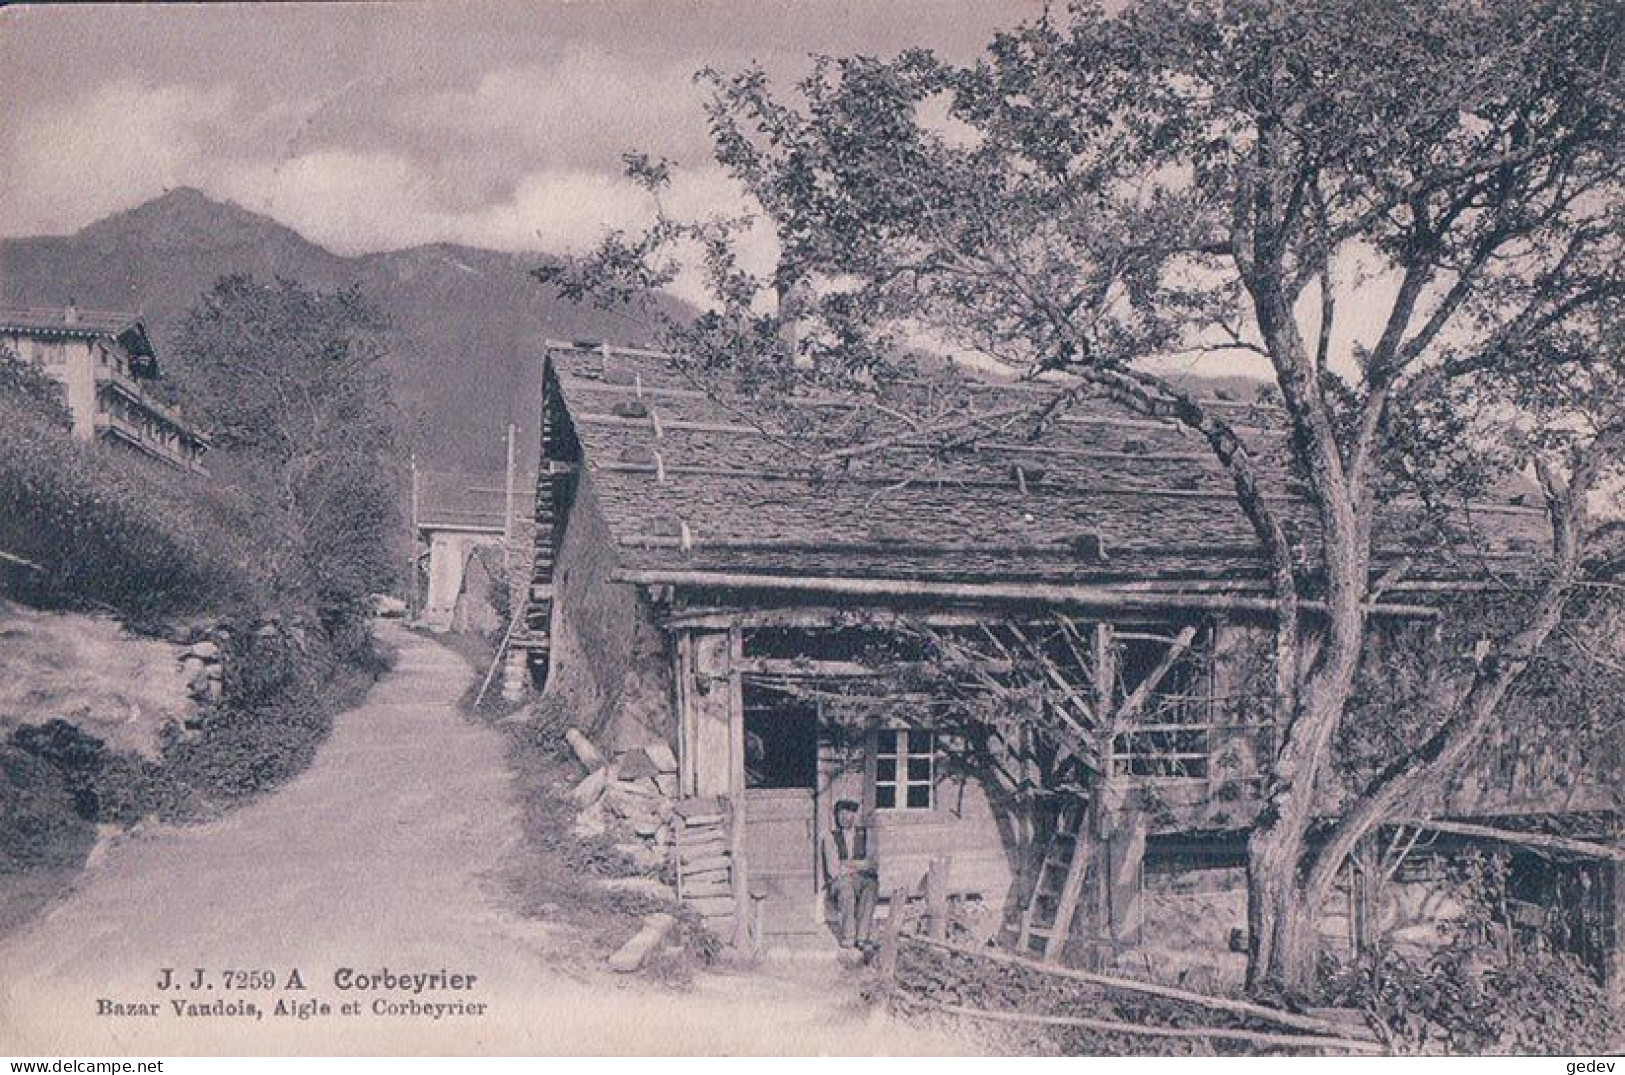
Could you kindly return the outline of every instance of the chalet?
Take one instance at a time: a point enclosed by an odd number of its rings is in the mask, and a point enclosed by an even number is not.
[[[772,413],[698,389],[654,353],[554,343],[546,356],[535,565],[525,635],[534,679],[565,699],[599,745],[618,752],[652,745],[678,762],[671,835],[688,899],[720,929],[770,945],[829,944],[814,848],[838,798],[860,800],[880,843],[883,894],[937,885],[973,930],[1039,958],[1119,962],[1146,945],[1230,952],[1246,923],[1238,885],[1245,835],[1259,805],[1259,761],[1273,734],[1252,679],[1273,612],[1261,556],[1224,476],[1203,445],[1174,427],[1087,399],[1050,418],[1042,439],[1009,416],[1034,411],[1046,387],[974,387],[953,419],[975,435],[973,448],[946,454],[905,435],[843,457],[859,417],[848,401],[810,396]],[[1557,811],[1577,825],[1615,823],[1612,789],[1576,779],[1560,802],[1533,784],[1515,752],[1456,788],[1442,789],[1436,816],[1462,822],[1515,815],[1526,823]],[[1277,413],[1265,406],[1218,402],[1262,464],[1265,492],[1300,534],[1314,524],[1293,486]],[[1513,494],[1472,505],[1484,561],[1514,569],[1543,547],[1543,510]],[[1438,591],[1461,582],[1461,569],[1424,556],[1369,611],[1395,632],[1433,629]],[[1618,960],[1611,929],[1620,896],[1616,862],[1577,860],[1594,906],[1591,956]],[[1388,560],[1406,551],[1414,531],[1398,505],[1379,542]],[[1430,854],[1467,837],[1429,832]],[[1346,921],[1371,917],[1350,895]],[[1025,690],[1016,668],[1040,680]]]
[[[72,435],[81,440],[99,440],[128,448],[176,469],[198,474],[207,473],[202,461],[209,439],[173,407],[159,399],[153,388],[160,375],[157,358],[143,321],[131,314],[79,310],[71,305],[65,308],[0,310],[0,344],[37,366],[62,385],[64,400],[72,417]]]
[[[416,567],[422,578],[422,592],[414,616],[423,625],[434,631],[490,630],[491,611],[483,588],[500,570],[509,527],[507,494],[504,475],[412,468],[412,508]]]

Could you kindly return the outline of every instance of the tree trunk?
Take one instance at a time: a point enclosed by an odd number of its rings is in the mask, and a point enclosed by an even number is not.
[[[1247,989],[1255,995],[1301,996],[1312,988],[1318,949],[1314,905],[1299,879],[1306,819],[1276,817],[1256,825],[1248,844],[1248,899],[1249,951]]]

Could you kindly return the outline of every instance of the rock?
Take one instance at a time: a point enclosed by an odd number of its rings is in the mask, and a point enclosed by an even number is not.
[[[662,796],[668,798],[674,798],[678,791],[678,781],[675,774],[662,773],[655,778],[655,786]]]
[[[605,769],[600,768],[592,771],[584,779],[580,781],[570,793],[573,801],[580,805],[589,805],[595,802],[603,795],[607,780]]]
[[[609,967],[619,973],[630,973],[640,968],[649,956],[665,939],[675,924],[675,918],[669,914],[659,913],[645,916],[642,928],[622,948],[608,959]]]
[[[645,750],[635,749],[621,756],[617,763],[617,775],[621,781],[633,781],[656,777],[661,771]]]
[[[644,819],[640,818],[632,822],[633,831],[639,836],[649,838],[654,836],[661,826],[658,820],[653,818]]]
[[[221,650],[218,644],[209,640],[204,640],[192,644],[187,651],[187,658],[193,657],[207,661],[214,661],[219,659]]]
[[[675,774],[678,769],[677,759],[671,748],[664,743],[659,743],[644,748],[647,755],[661,774]]]
[[[594,804],[593,806],[580,812],[572,823],[572,831],[579,836],[600,836],[606,831],[606,824],[600,804]]]
[[[616,793],[641,799],[652,799],[658,796],[658,791],[652,783],[647,781],[634,781],[623,778],[614,783],[613,789]]]

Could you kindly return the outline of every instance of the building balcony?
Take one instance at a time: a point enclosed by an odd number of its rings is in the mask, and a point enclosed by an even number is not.
[[[171,428],[180,436],[207,447],[208,439],[191,427],[180,411],[151,397],[144,388],[140,381],[121,371],[102,369],[96,372],[97,387],[100,392],[111,392],[125,399],[129,404],[151,416],[156,422]]]
[[[154,437],[150,431],[141,424],[120,415],[102,410],[94,416],[95,431],[98,437],[124,444],[172,467],[205,477],[209,473],[201,462],[189,456],[185,451],[162,442]]]

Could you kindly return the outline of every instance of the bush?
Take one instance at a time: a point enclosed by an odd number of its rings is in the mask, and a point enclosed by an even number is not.
[[[1451,947],[1423,965],[1391,952],[1374,964],[1333,974],[1329,997],[1334,1003],[1361,1008],[1395,1050],[1405,1053],[1490,1054],[1577,1054],[1605,1052],[1616,1045],[1625,1026],[1609,1007],[1606,994],[1579,962],[1570,956],[1543,951],[1515,953],[1510,960],[1497,962],[1476,951]]]
[[[35,756],[52,768],[73,802],[75,811],[82,819],[93,821],[98,818],[98,800],[95,788],[96,781],[106,764],[108,753],[104,742],[61,719],[54,719],[43,724],[21,726],[11,736],[12,745]]]
[[[72,430],[72,415],[65,402],[65,391],[61,384],[32,363],[23,361],[7,348],[0,346],[0,395],[17,401],[39,418],[63,431]]]
[[[109,750],[104,741],[59,718],[37,725],[26,725],[13,730],[9,746],[42,761],[69,799],[74,813],[84,821],[130,824],[170,804],[176,792],[158,765],[139,755]]]
[[[45,606],[95,604],[111,607],[133,621],[142,622],[256,600],[261,591],[252,568],[254,541],[242,513],[210,486],[192,477],[109,446],[77,442],[42,414],[31,399],[11,390],[0,380],[0,504],[0,549],[32,562],[37,570],[18,574],[16,583],[29,603]]]
[[[222,695],[194,736],[171,735],[163,745],[163,757],[179,781],[210,797],[236,799],[269,789],[306,766],[332,726],[332,708],[322,689],[336,672],[332,661],[312,651],[301,630],[275,623],[228,627],[222,665]]]
[[[74,797],[64,786],[59,772],[40,757],[8,743],[0,746],[0,875],[14,876],[26,870],[59,866],[81,859],[93,839],[93,829],[77,813]]]

